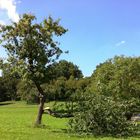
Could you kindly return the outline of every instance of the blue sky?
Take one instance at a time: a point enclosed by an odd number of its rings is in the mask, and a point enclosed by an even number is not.
[[[140,1],[138,0],[23,0],[19,1],[11,0],[0,0],[0,17],[0,22],[8,23],[10,19],[15,21],[18,20],[17,14],[18,15],[25,13],[31,13],[37,16],[38,22],[45,18],[49,15],[56,19],[61,17],[61,25],[62,25],[69,30],[63,37],[58,39],[61,43],[60,47],[64,50],[69,50],[69,54],[64,54],[59,58],[64,59],[71,61],[75,64],[79,66],[85,76],[90,76],[98,64],[104,61],[117,55],[136,56],[140,56]],[[11,15],[7,13],[10,8],[2,7],[4,1],[11,1],[12,6],[8,5],[13,9],[10,11]],[[0,56],[5,58],[5,53],[1,47],[0,50]]]

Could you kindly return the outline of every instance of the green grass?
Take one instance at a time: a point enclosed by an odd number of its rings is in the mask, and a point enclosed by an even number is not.
[[[24,102],[6,102],[4,103],[0,103],[0,140],[80,140],[106,140],[114,140],[117,138],[105,137],[104,138],[98,137],[89,137],[75,136],[71,134],[66,133],[68,119],[64,119],[55,118],[45,114],[43,115],[43,119],[42,121],[44,125],[42,128],[37,128],[33,127],[34,122],[36,117],[37,111],[37,105],[28,105]],[[131,140],[139,140],[140,138],[132,137],[127,139]],[[119,137],[117,140],[121,140]]]

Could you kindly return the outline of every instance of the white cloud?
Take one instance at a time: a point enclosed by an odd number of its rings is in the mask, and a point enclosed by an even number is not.
[[[116,45],[117,47],[122,45],[126,43],[127,42],[123,40],[117,43],[116,43],[115,47]]]
[[[15,0],[0,0],[0,10],[6,10],[7,14],[9,18],[10,19],[15,22],[18,22],[19,18],[19,16],[16,10],[16,4],[17,4]]]

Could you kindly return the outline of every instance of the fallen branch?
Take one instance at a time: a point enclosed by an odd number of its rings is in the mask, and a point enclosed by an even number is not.
[[[73,114],[63,113],[65,114],[54,112],[56,111],[52,111],[49,107],[47,107],[45,108],[43,113],[46,114],[48,114],[54,117],[59,118],[65,118],[74,117]]]

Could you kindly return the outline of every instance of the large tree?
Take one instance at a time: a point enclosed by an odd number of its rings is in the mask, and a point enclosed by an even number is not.
[[[115,96],[119,96],[126,99],[127,97],[128,99],[132,97],[140,98],[140,57],[131,57],[117,56],[112,59],[110,59],[103,63],[98,66],[97,67],[93,74],[91,78],[91,82],[92,81],[89,87],[89,90],[93,93]]]
[[[34,15],[28,14],[24,14],[17,23],[14,22],[10,25],[1,25],[0,28],[1,38],[0,42],[1,44],[6,50],[8,54],[8,58],[6,62],[7,63],[12,67],[11,71],[14,72],[18,72],[19,76],[23,79],[28,81],[32,81],[35,85],[39,93],[38,96],[40,99],[40,103],[37,118],[35,124],[41,124],[41,122],[43,111],[44,104],[46,97],[41,85],[49,79],[49,68],[51,64],[55,62],[56,58],[57,60],[62,52],[62,50],[58,47],[59,43],[58,42],[54,40],[55,36],[60,36],[64,34],[67,30],[62,27],[59,23],[59,20],[54,21],[51,17],[47,17],[49,18],[42,21],[44,22],[38,23],[36,22],[36,18]]]

